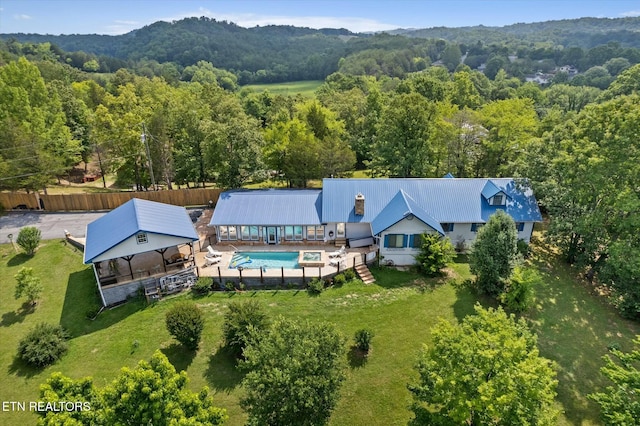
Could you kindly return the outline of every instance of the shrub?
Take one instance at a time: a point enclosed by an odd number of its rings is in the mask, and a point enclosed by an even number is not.
[[[204,317],[197,305],[191,302],[179,302],[166,313],[166,326],[169,333],[173,336],[182,344],[189,349],[194,350],[198,348],[204,324]]]
[[[525,259],[527,259],[530,255],[530,246],[526,241],[522,239],[518,239],[517,244],[517,250],[520,255]]]
[[[68,350],[67,339],[67,334],[61,326],[44,323],[37,324],[19,343],[18,348],[18,356],[27,363],[38,367],[42,367],[53,364],[61,358]]]
[[[356,278],[356,274],[354,270],[352,269],[346,269],[343,273],[347,281],[348,282],[352,281]]]
[[[225,290],[228,291],[235,291],[235,283],[232,281],[227,281],[225,284]]]
[[[370,349],[371,341],[374,335],[370,330],[366,329],[359,329],[355,334],[355,344],[358,349],[365,353],[368,353]]]
[[[14,277],[17,282],[15,290],[15,298],[18,299],[23,296],[27,296],[27,300],[31,305],[35,305],[43,289],[40,279],[34,273],[33,268],[27,267],[22,267]]]
[[[333,284],[337,286],[340,286],[346,283],[347,281],[345,275],[342,273],[338,274],[333,277]]]
[[[212,281],[213,281],[211,277],[200,277],[192,287],[192,291],[197,295],[204,295],[208,294],[211,290],[212,286]]]
[[[229,310],[225,313],[222,328],[222,332],[225,346],[238,358],[242,357],[244,349],[250,341],[253,332],[259,332],[267,329],[269,325],[269,319],[261,304],[253,299],[245,302],[231,302],[228,306]]]
[[[428,276],[435,276],[439,274],[442,268],[444,268],[448,263],[452,262],[455,256],[455,250],[451,242],[448,238],[444,238],[437,234],[425,233],[421,235],[420,253],[416,257],[417,264],[419,271]]]
[[[542,279],[535,269],[516,267],[511,277],[508,281],[505,291],[500,296],[500,301],[510,310],[514,312],[522,312],[529,308],[533,301],[534,292],[533,287]]]
[[[32,256],[35,252],[41,240],[41,233],[39,229],[35,227],[23,227],[20,231],[16,241],[19,246],[25,251],[27,255]]]
[[[307,292],[312,295],[317,295],[321,293],[324,289],[324,281],[321,279],[317,278],[313,278],[308,284]]]

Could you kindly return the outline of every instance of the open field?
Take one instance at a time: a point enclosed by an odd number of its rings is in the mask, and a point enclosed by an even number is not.
[[[141,359],[147,359],[160,347],[177,369],[188,371],[191,387],[196,390],[206,385],[214,391],[217,405],[228,410],[230,425],[242,425],[245,417],[238,404],[242,374],[235,370],[232,360],[220,349],[222,316],[229,300],[253,298],[264,304],[270,314],[333,322],[351,342],[356,329],[367,327],[374,331],[371,356],[363,365],[351,359],[340,401],[331,419],[331,425],[405,425],[411,417],[409,406],[411,399],[405,385],[416,377],[413,366],[421,344],[429,342],[431,326],[440,318],[456,322],[471,313],[478,298],[466,290],[458,291],[442,280],[424,280],[415,274],[387,269],[373,270],[379,282],[368,287],[356,282],[328,290],[317,297],[311,297],[304,291],[289,290],[249,291],[241,293],[217,293],[195,300],[207,314],[201,347],[195,354],[184,350],[169,335],[164,326],[164,314],[176,299],[192,298],[186,294],[148,306],[142,301],[132,301],[118,308],[104,312],[93,322],[85,316],[98,303],[92,271],[81,262],[81,254],[60,240],[45,241],[33,259],[14,252],[10,244],[0,246],[0,330],[0,398],[4,401],[31,401],[38,397],[38,386],[55,370],[74,378],[92,375],[98,386],[110,381],[123,365],[132,367]],[[597,406],[586,399],[586,395],[605,384],[597,371],[609,344],[618,343],[623,350],[629,350],[632,337],[640,332],[640,325],[622,319],[582,284],[572,280],[575,272],[559,263],[552,252],[541,246],[533,261],[545,278],[545,285],[538,289],[536,305],[526,316],[539,336],[539,345],[543,355],[557,362],[559,374],[558,405],[565,412],[559,420],[560,425],[600,425]],[[70,351],[58,364],[40,371],[24,365],[15,358],[17,343],[28,330],[41,321],[60,323],[71,332]],[[23,265],[33,267],[45,286],[41,302],[34,311],[25,310],[20,300],[13,299],[14,276]],[[36,420],[35,414],[0,411],[0,424],[29,424]],[[451,266],[449,275],[461,279],[470,276],[465,258],[461,257]]]
[[[249,89],[255,92],[260,93],[266,90],[273,94],[291,96],[299,94],[305,97],[315,97],[315,92],[324,82],[320,80],[313,80],[311,81],[303,81],[267,84],[255,84],[243,86],[242,89]]]

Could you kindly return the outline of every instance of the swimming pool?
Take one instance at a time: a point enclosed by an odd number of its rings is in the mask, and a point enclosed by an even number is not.
[[[229,263],[229,268],[234,269],[240,266],[246,269],[268,269],[273,268],[298,269],[299,267],[298,260],[299,252],[236,252]]]

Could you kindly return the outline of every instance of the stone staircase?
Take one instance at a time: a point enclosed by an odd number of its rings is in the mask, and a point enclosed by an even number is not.
[[[335,241],[335,246],[338,247],[346,246],[346,244],[347,240],[344,238],[337,238],[333,241]]]
[[[375,279],[369,270],[366,264],[360,264],[355,267],[355,270],[358,275],[362,281],[366,284],[370,284],[375,282],[376,280]]]

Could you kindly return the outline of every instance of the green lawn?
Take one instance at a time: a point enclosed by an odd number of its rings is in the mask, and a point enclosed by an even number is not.
[[[273,94],[282,95],[291,95],[291,96],[299,94],[305,97],[315,97],[315,91],[325,82],[321,80],[313,80],[311,81],[301,81],[280,83],[262,84],[255,84],[242,86],[243,89],[246,88],[258,93],[261,93],[266,90]]]
[[[0,246],[0,289],[4,295],[0,300],[0,339],[1,343],[0,398],[4,401],[30,401],[37,398],[39,385],[55,370],[75,378],[91,375],[99,386],[112,379],[122,366],[133,366],[141,359],[148,359],[156,348],[161,349],[178,369],[187,371],[194,390],[206,385],[214,391],[217,404],[229,411],[229,425],[242,425],[246,419],[238,404],[242,374],[236,371],[232,362],[220,348],[222,316],[230,299],[259,299],[271,314],[333,322],[352,341],[355,330],[365,327],[372,329],[375,335],[370,356],[365,364],[351,358],[340,402],[331,419],[331,425],[383,425],[406,424],[412,415],[408,407],[412,399],[405,385],[416,377],[413,366],[421,344],[429,342],[429,330],[439,317],[456,322],[472,311],[477,298],[468,291],[457,292],[445,279],[425,281],[415,274],[387,269],[373,270],[379,283],[367,286],[355,283],[328,290],[317,297],[310,297],[303,290],[251,291],[231,294],[219,293],[195,300],[207,314],[201,349],[195,355],[185,351],[171,339],[164,325],[164,314],[176,298],[151,305],[134,301],[99,315],[95,321],[86,319],[86,312],[97,300],[92,272],[81,263],[81,254],[60,241],[47,241],[32,259],[15,253],[10,245]],[[551,254],[545,252],[535,259],[548,281],[538,292],[537,305],[527,316],[539,337],[539,344],[544,355],[558,362],[560,381],[558,403],[566,411],[559,424],[575,425],[599,424],[597,407],[587,402],[585,395],[603,383],[597,372],[607,345],[616,342],[627,350],[632,336],[640,333],[638,325],[621,319],[582,285],[572,281],[573,271],[558,265]],[[33,370],[15,359],[17,341],[38,321],[61,322],[71,333],[70,351],[59,363],[42,371]],[[24,312],[20,302],[13,299],[14,275],[21,266],[33,266],[45,285],[42,303],[32,312]],[[28,424],[36,420],[33,414],[0,412],[0,424]],[[464,258],[451,266],[450,276],[469,277],[469,271]]]

